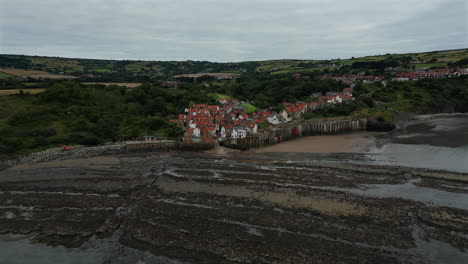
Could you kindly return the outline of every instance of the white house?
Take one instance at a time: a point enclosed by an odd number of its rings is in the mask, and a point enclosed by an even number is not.
[[[192,136],[195,137],[200,137],[201,136],[200,129],[195,127],[193,130],[193,132]]]
[[[276,125],[281,123],[280,119],[275,115],[270,115],[267,117],[267,121],[271,124]]]
[[[226,138],[226,136],[227,136],[225,127],[222,127],[220,131],[220,137],[222,138]]]
[[[237,127],[233,128],[231,136],[233,138],[246,138],[247,136],[247,131],[242,127]]]
[[[196,128],[197,125],[194,123],[193,122],[191,119],[189,123],[189,128]]]
[[[286,110],[281,110],[283,111],[279,114],[285,119],[283,120],[288,120],[289,122],[288,114]]]
[[[335,98],[335,102],[338,103],[342,103],[343,100],[340,95],[336,95]]]
[[[259,133],[258,132],[258,126],[259,125],[255,124],[254,125],[252,128],[252,132],[255,134]]]
[[[232,134],[232,130],[231,128],[227,128],[223,126],[220,131],[220,138],[227,138],[231,136]]]

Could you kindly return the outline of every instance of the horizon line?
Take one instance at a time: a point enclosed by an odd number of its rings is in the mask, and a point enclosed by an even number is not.
[[[468,47],[464,48],[459,48],[439,50],[425,51],[414,52],[396,53],[377,54],[361,56],[357,57],[353,56],[348,58],[342,58],[320,59],[295,59],[291,58],[265,59],[252,60],[238,61],[233,61],[225,62],[205,60],[195,60],[191,59],[181,60],[165,60],[127,59],[112,59],[96,58],[74,57],[67,57],[47,55],[42,55],[20,54],[0,54],[0,56],[13,56],[36,57],[56,58],[65,59],[69,59],[92,60],[115,61],[130,61],[153,62],[157,61],[160,62],[179,62],[196,61],[200,62],[221,63],[238,63],[253,62],[276,61],[286,60],[303,61],[323,61],[342,60],[346,60],[356,58],[360,58],[381,56],[414,54],[423,53],[440,52],[449,51],[453,51],[468,50]]]

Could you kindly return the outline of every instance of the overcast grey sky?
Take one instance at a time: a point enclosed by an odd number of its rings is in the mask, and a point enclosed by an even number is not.
[[[299,59],[327,59],[390,53],[398,53],[463,48],[468,48],[468,1],[462,0],[282,0],[78,0],[0,0],[0,53],[89,58],[157,60],[183,60],[238,61],[294,58]]]

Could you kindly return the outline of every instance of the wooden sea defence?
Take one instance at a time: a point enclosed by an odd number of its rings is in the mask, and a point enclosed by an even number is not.
[[[225,146],[240,149],[247,149],[253,147],[259,147],[265,145],[286,141],[299,136],[307,136],[318,135],[335,134],[356,131],[366,130],[367,124],[367,119],[347,118],[331,118],[327,119],[312,119],[288,124],[277,127],[266,129],[264,133],[241,139],[232,139],[229,141],[224,143]]]

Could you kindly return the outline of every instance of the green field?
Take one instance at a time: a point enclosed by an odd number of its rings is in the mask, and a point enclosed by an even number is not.
[[[418,69],[422,69],[434,67],[442,67],[447,66],[447,63],[425,63],[423,64],[414,64],[415,68]]]
[[[241,105],[245,106],[245,111],[248,113],[256,112],[258,109],[257,107],[249,103],[245,103]]]
[[[4,90],[0,90],[0,96],[2,96],[16,94],[20,93],[20,91],[23,91],[24,93],[35,94],[44,92],[47,89],[2,89]]]
[[[130,71],[137,72],[147,69],[151,69],[152,68],[147,68],[147,65],[151,63],[152,62],[148,62],[145,61],[141,62],[137,62],[130,64],[127,65],[126,64],[125,69]]]
[[[271,72],[271,74],[284,74],[288,73],[298,70],[300,70],[302,73],[304,68],[300,67],[288,67],[288,68],[281,70]]]
[[[232,98],[231,96],[223,94],[215,93],[208,93],[208,97],[209,96],[215,99],[216,100],[218,100],[222,98]]]
[[[112,71],[109,69],[101,68],[99,69],[92,69],[89,71],[93,72],[104,73],[108,73]]]
[[[5,79],[10,78],[15,76],[2,72],[0,72],[0,79]]]
[[[64,70],[70,71],[79,72],[83,71],[83,65],[80,65],[79,61],[78,61],[74,59],[56,58],[48,57],[33,57],[32,59],[31,57],[32,64],[37,65],[44,65],[44,67],[53,71]]]

